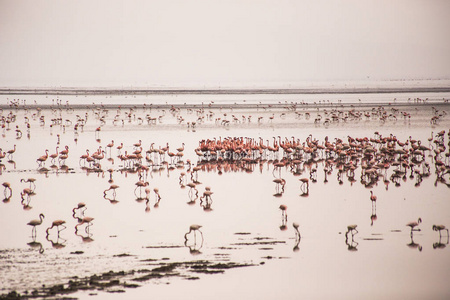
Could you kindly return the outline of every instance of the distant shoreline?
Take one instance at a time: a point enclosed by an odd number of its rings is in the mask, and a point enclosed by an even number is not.
[[[163,95],[176,94],[211,95],[215,94],[220,95],[237,95],[280,94],[374,94],[397,93],[435,93],[450,92],[450,86],[432,87],[414,87],[409,86],[405,87],[326,87],[290,88],[252,88],[196,89],[160,88],[0,88],[0,95]]]

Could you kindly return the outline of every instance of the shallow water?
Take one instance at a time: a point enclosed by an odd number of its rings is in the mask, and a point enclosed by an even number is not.
[[[103,110],[99,105],[69,109],[64,105],[38,111],[32,105],[28,110],[3,108],[2,116],[8,116],[10,111],[18,117],[3,132],[1,147],[4,152],[16,146],[14,156],[2,160],[1,181],[11,183],[12,197],[0,205],[1,265],[0,263],[1,292],[33,290],[40,287],[66,283],[74,276],[82,277],[111,271],[127,271],[153,268],[167,263],[201,261],[248,264],[252,266],[224,270],[222,274],[195,273],[188,269],[177,268],[178,276],[168,276],[136,283],[143,286],[136,289],[126,288],[125,294],[100,291],[80,291],[70,296],[89,299],[93,293],[99,298],[145,298],[148,294],[173,300],[188,295],[202,299],[213,297],[225,300],[237,294],[249,299],[298,298],[318,299],[398,298],[449,298],[446,280],[450,264],[447,238],[432,230],[432,224],[450,225],[449,186],[437,180],[433,158],[426,154],[425,159],[431,166],[431,174],[419,183],[417,175],[408,173],[396,183],[390,179],[395,168],[391,166],[386,174],[386,183],[382,178],[369,188],[360,183],[361,167],[355,170],[354,183],[345,175],[339,178],[336,166],[325,179],[325,162],[317,159],[317,182],[310,182],[308,197],[302,196],[300,177],[310,177],[306,163],[295,175],[288,166],[274,169],[272,158],[254,164],[222,163],[220,173],[215,163],[203,163],[197,177],[199,197],[208,185],[213,192],[211,203],[202,202],[179,184],[179,177],[183,171],[190,181],[189,159],[196,166],[199,161],[194,151],[202,139],[246,137],[270,141],[294,137],[304,141],[310,135],[322,142],[326,136],[339,139],[370,137],[377,131],[383,136],[395,135],[402,142],[411,136],[429,147],[428,137],[442,130],[446,131],[444,145],[448,143],[449,116],[443,115],[435,125],[429,123],[433,113],[432,105],[409,103],[405,99],[405,105],[398,105],[396,116],[383,122],[376,117],[334,122],[327,125],[313,120],[338,106],[316,108],[313,104],[293,108],[275,107],[246,107],[222,108],[210,106],[203,112],[183,108],[172,114],[169,109],[138,106],[133,110],[110,108]],[[144,192],[135,191],[138,175],[117,158],[117,145],[123,143],[122,153],[131,153],[140,139],[145,153],[153,142],[155,148],[169,145],[172,152],[184,143],[183,165],[172,163],[166,154],[166,164],[151,167],[147,179],[151,192],[147,206]],[[104,149],[113,139],[115,145],[101,162],[101,170],[86,167],[78,158],[89,149],[91,154],[101,145]],[[35,160],[49,150],[50,155],[65,145],[69,146],[69,157],[64,164],[46,161],[47,172],[42,171]],[[94,217],[93,224],[86,229],[72,216],[72,210],[80,201],[86,204],[85,216]],[[29,185],[19,180],[31,177],[36,179],[36,194],[31,196],[28,205],[21,205],[20,192]],[[201,224],[204,239],[195,243],[191,233],[186,244],[184,237],[191,224]],[[58,235],[54,227],[46,238],[45,230],[56,219],[65,219],[67,228]],[[33,240],[28,222],[39,217],[44,212],[45,218]],[[405,224],[421,217],[420,231],[412,234]],[[448,94],[435,96],[438,111],[449,111],[449,104],[437,102]],[[83,129],[73,130],[78,116],[84,119],[87,112],[87,122]],[[114,198],[112,191],[104,192],[109,186],[111,168],[112,179],[119,187]],[[376,103],[386,103],[382,99],[393,99],[395,95],[370,95]],[[286,182],[282,195],[274,182],[274,178],[284,178]],[[357,224],[357,235],[345,235],[349,224]],[[378,198],[375,211],[369,198],[371,189]],[[107,97],[90,97],[90,102],[107,103]],[[370,112],[378,106],[362,105],[357,110]],[[146,114],[158,118],[155,124],[146,124]],[[297,238],[292,222],[298,223],[302,239]],[[281,204],[287,205],[287,220],[282,218]],[[157,203],[153,188],[158,188],[162,199]],[[30,118],[29,138],[23,118]],[[15,129],[16,124],[24,135],[18,140]],[[51,118],[61,118],[62,124],[52,123]],[[411,118],[401,118],[401,111],[409,113]],[[29,106],[36,97],[26,96]],[[188,122],[196,122],[195,128],[186,126]],[[119,280],[133,281],[132,275]],[[45,125],[38,120],[45,115]],[[115,286],[108,291],[123,289]],[[185,280],[194,276],[200,280]]]

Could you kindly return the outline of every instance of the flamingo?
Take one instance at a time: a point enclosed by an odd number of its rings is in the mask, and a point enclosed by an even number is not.
[[[358,233],[357,228],[356,230],[357,226],[358,225],[353,224],[352,225],[348,225],[347,228],[347,233],[345,234],[351,233],[352,235],[352,236],[357,233]],[[352,232],[356,231],[355,232],[355,233]]]
[[[277,178],[272,181],[275,183],[276,183],[276,188],[277,194],[274,195],[282,195],[280,194],[284,193],[284,189],[286,182],[286,180],[282,178]],[[281,184],[281,193],[279,193],[279,190]]]
[[[370,192],[371,194],[370,199],[372,202],[376,202],[377,200],[377,196],[373,194],[373,193],[372,189]]]
[[[282,204],[282,205],[279,206],[279,208],[282,212],[282,220],[283,218],[286,222],[287,220],[287,216],[286,209],[287,211],[287,206]]]
[[[69,147],[66,145],[64,150],[60,151],[60,153],[58,154],[63,155],[68,155],[69,151]]]
[[[81,210],[81,211],[80,215],[84,216],[84,212],[87,208],[85,203],[83,202],[79,202],[77,205],[77,207],[73,208],[73,217],[76,218],[75,216],[76,212],[76,211]],[[79,217],[80,221],[82,220]]]
[[[114,140],[112,140],[111,143],[107,144],[106,148],[110,148],[110,154],[111,152],[112,147],[114,147]]]
[[[9,160],[12,160],[12,156],[16,150],[16,146],[14,143],[13,149],[7,151],[7,155]]]
[[[449,230],[443,225],[433,225],[432,228],[434,231],[439,231],[440,238],[441,236],[441,232],[442,230],[446,230],[447,232],[447,239],[449,236]]]
[[[411,236],[413,232],[414,231],[420,231],[420,229],[419,228],[415,229],[415,227],[417,227],[422,221],[421,217],[420,219],[419,217],[417,222],[415,221],[411,222],[405,225],[411,227]]]
[[[86,230],[85,228],[86,233],[88,233],[89,235],[88,230],[89,232],[89,228],[92,224],[92,221],[95,219],[91,217],[83,217],[80,222],[76,225],[75,226],[75,233],[79,232],[78,231],[78,226],[82,225],[86,223],[87,223]]]
[[[114,184],[112,184],[108,189],[104,190],[104,196],[106,196],[107,191],[112,190],[113,190],[113,197],[117,196],[116,195],[116,189],[120,187],[119,186]]]
[[[139,181],[135,183],[136,187],[134,191],[134,192],[137,197],[136,190],[139,189],[139,198],[141,198],[141,195],[142,187],[145,187],[149,185],[149,182]]]
[[[45,153],[45,155],[40,156],[37,160],[37,161],[39,165],[40,168],[44,162],[45,165],[45,162],[47,159],[49,155],[48,156],[48,151],[46,148]]]
[[[48,227],[46,230],[47,238],[49,235],[49,230],[56,226],[57,228],[58,238],[61,231],[67,228],[66,227],[64,224],[67,223],[63,220],[55,220],[54,222],[53,220],[51,227]],[[64,228],[61,229],[59,228],[60,226]]]
[[[26,182],[30,183],[30,186],[29,188],[33,193],[36,187],[35,183],[36,179],[34,178],[27,178],[29,179],[24,180],[26,179],[21,179],[20,182]]]
[[[43,221],[44,217],[45,218],[44,214],[41,213],[39,216],[39,220],[35,219],[30,221],[30,222],[26,224],[29,225],[33,227],[32,230],[32,237],[35,237],[36,235],[36,226],[41,225]]]
[[[309,179],[307,178],[301,178],[298,180],[302,182],[302,183],[300,187],[303,193],[302,196],[305,196],[309,194]],[[306,185],[306,189],[305,187]]]
[[[4,193],[5,199],[7,199],[11,197],[12,195],[12,190],[10,186],[10,183],[8,182],[3,182],[2,185],[3,185],[5,189],[4,188]],[[7,190],[9,190],[9,197],[7,197]]]
[[[200,230],[200,229],[202,226],[203,225],[193,224],[191,226],[190,224],[189,231],[184,235],[185,241],[186,243],[187,241],[187,235],[189,235],[192,231],[194,234],[194,239],[196,239],[196,231],[197,231],[201,234],[202,238],[203,241],[203,235],[201,231]]]
[[[302,237],[301,236],[299,230],[299,224],[295,222],[292,223],[294,224],[292,224],[296,232],[296,237],[298,237],[298,239]]]
[[[54,165],[55,162],[56,157],[57,159],[59,152],[58,153],[59,149],[59,148],[57,145],[56,149],[56,153],[53,153],[50,155],[51,161]]]

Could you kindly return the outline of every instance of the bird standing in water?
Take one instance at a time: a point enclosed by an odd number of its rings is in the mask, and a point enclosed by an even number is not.
[[[29,225],[33,227],[32,232],[32,237],[36,237],[36,226],[41,225],[45,216],[41,213],[39,216],[40,219],[39,220],[35,219],[30,221],[30,222],[26,224]]]
[[[449,236],[449,230],[443,225],[433,225],[432,228],[434,231],[439,231],[440,238],[441,236],[441,232],[442,230],[446,230],[447,232],[447,239]]]
[[[66,227],[64,224],[67,223],[63,220],[56,220],[52,222],[52,226],[47,228],[46,231],[47,236],[49,236],[49,230],[56,226],[57,228],[58,238],[61,231],[67,228]],[[60,226],[62,227],[61,229],[59,228]]]
[[[422,221],[421,217],[420,219],[419,217],[417,222],[415,221],[411,222],[405,225],[411,227],[411,236],[413,233],[413,231],[420,231],[420,228],[415,229],[417,228],[414,227],[418,227],[418,226]]]
[[[189,228],[189,232],[186,233],[184,237],[185,239],[185,241],[187,241],[187,237],[192,231],[194,234],[194,240],[196,240],[196,231],[198,231],[201,235],[203,241],[203,235],[201,231],[200,232],[200,227],[201,229],[202,225],[192,224]]]

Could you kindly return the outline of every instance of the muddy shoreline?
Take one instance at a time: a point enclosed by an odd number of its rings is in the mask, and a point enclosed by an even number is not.
[[[6,294],[0,295],[0,299],[28,299],[49,298],[63,296],[64,299],[78,299],[75,297],[65,297],[80,291],[90,291],[90,295],[94,295],[98,292],[117,293],[124,293],[125,289],[141,287],[140,283],[146,282],[155,279],[174,277],[179,277],[188,280],[197,280],[201,278],[195,274],[220,274],[229,269],[256,266],[258,264],[246,263],[222,262],[214,262],[203,260],[197,260],[196,261],[165,263],[161,263],[150,269],[144,269],[125,271],[111,271],[97,275],[97,274],[83,278],[73,277],[63,284],[55,284],[50,286],[46,286],[28,291],[12,291]]]

